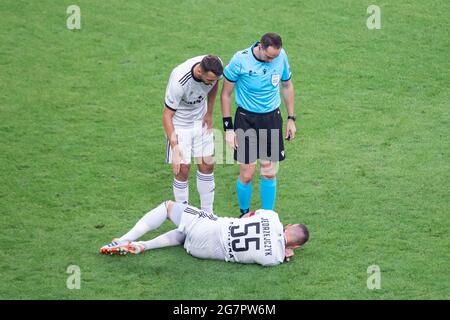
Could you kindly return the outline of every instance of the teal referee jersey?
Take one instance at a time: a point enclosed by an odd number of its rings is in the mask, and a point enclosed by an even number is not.
[[[291,73],[287,55],[283,48],[279,55],[269,63],[257,59],[252,49],[260,43],[258,42],[247,49],[236,53],[224,70],[224,77],[229,81],[235,83],[235,90],[236,104],[241,107],[251,112],[260,113],[265,113],[270,112],[278,108],[281,104],[280,91],[280,81],[287,81],[291,79]]]

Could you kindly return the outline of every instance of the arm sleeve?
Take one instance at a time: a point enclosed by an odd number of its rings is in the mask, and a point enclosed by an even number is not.
[[[240,75],[241,69],[241,61],[240,63],[239,58],[236,53],[226,67],[225,66],[224,72],[224,76],[228,81],[232,82],[236,82],[238,79]]]
[[[165,100],[165,106],[172,110],[172,111],[176,111],[177,110],[183,95],[183,89],[181,85],[175,78],[172,74],[166,89]]]
[[[283,72],[281,79],[281,81],[286,81],[290,80],[292,76],[288,59],[287,54],[283,51]]]

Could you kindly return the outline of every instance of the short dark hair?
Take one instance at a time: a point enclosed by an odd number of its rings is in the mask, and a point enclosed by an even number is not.
[[[205,73],[210,72],[214,73],[217,77],[221,77],[223,73],[223,65],[221,60],[219,57],[212,55],[206,55],[202,60],[200,64],[201,68]]]
[[[302,229],[303,233],[304,236],[303,241],[300,245],[302,245],[308,241],[309,239],[309,231],[305,224],[299,224],[299,227]]]
[[[282,47],[282,41],[281,36],[276,33],[270,32],[263,35],[260,41],[263,48],[263,49],[267,49],[270,45],[271,46],[275,48],[278,49]]]

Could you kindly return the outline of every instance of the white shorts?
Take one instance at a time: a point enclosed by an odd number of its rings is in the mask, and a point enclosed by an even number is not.
[[[190,164],[192,157],[197,158],[212,156],[214,153],[214,142],[213,133],[208,133],[206,126],[202,127],[196,126],[191,128],[175,128],[176,136],[177,134],[178,146],[180,147],[184,160],[182,163],[186,164]],[[172,153],[173,151],[170,145],[169,140],[167,140],[166,149],[166,163],[172,163]]]
[[[209,213],[191,206],[186,205],[182,214],[178,230],[186,235],[184,246],[187,252],[193,256],[204,259],[210,259],[225,260],[225,249],[221,243],[221,224],[217,221],[218,217],[211,213]]]

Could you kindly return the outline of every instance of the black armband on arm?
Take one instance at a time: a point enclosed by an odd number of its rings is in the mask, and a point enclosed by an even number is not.
[[[232,117],[224,117],[223,120],[223,127],[225,131],[228,130],[232,130],[233,128]]]

